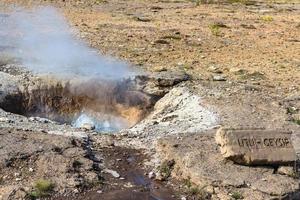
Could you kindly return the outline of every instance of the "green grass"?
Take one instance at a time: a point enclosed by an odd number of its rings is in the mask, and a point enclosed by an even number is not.
[[[265,22],[271,22],[275,19],[271,16],[267,15],[263,16],[261,16],[260,19],[261,20]]]
[[[248,0],[228,0],[229,3],[237,3],[246,4],[250,1]]]
[[[295,124],[300,125],[300,119],[294,119],[292,120]]]
[[[175,163],[172,159],[171,161],[165,161],[160,165],[159,170],[161,174],[164,178],[165,179],[166,179],[171,176],[172,171]]]
[[[209,25],[209,28],[211,32],[214,36],[221,36],[222,35],[221,31],[221,27],[217,24],[213,24]]]
[[[238,192],[233,192],[232,194],[232,198],[236,200],[241,199],[243,199],[244,198],[242,194]]]
[[[33,191],[29,193],[29,197],[30,195],[31,199],[35,199],[43,197],[45,197],[49,196],[51,192],[52,192],[54,188],[54,184],[51,181],[43,179],[39,179],[41,180],[36,181]]]

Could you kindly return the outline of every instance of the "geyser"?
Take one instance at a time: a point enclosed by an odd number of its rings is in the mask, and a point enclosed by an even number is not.
[[[114,131],[131,126],[144,117],[153,103],[151,97],[139,91],[135,86],[135,82],[132,78],[134,73],[127,63],[105,56],[99,54],[96,50],[89,47],[82,41],[78,40],[74,35],[75,30],[71,29],[64,18],[56,9],[49,7],[40,7],[27,11],[20,9],[15,9],[9,13],[4,15],[0,15],[0,42],[1,46],[7,46],[5,52],[0,50],[0,61],[3,56],[11,58],[39,78],[39,82],[26,85],[19,94],[8,95],[0,105],[4,110],[28,116],[37,116],[46,117],[57,121],[70,123],[76,127],[89,126],[99,131]]]

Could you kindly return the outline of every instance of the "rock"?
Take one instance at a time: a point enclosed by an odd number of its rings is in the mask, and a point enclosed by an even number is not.
[[[29,121],[34,121],[44,123],[51,123],[53,124],[56,123],[48,119],[39,117],[29,117]]]
[[[0,117],[0,124],[1,122],[4,123],[12,123],[13,121],[8,118],[4,117]]]
[[[223,75],[213,75],[213,81],[226,81],[226,77]]]
[[[86,130],[94,130],[95,129],[95,125],[91,123],[84,123],[79,127]]]
[[[250,129],[234,129],[220,128],[217,132],[215,137],[217,144],[220,144],[221,153],[224,157],[233,161],[236,163],[246,165],[282,165],[291,163],[296,160],[296,154],[291,141],[291,132],[256,129],[248,130]]]
[[[113,170],[108,169],[104,169],[103,171],[104,173],[108,173],[112,175],[112,176],[116,178],[120,178],[120,174],[117,172]]]
[[[294,176],[295,174],[295,169],[291,166],[280,166],[277,171],[277,173],[283,175]]]
[[[152,20],[150,18],[143,16],[136,16],[133,18],[137,21],[145,22],[149,22]]]
[[[161,158],[175,159],[176,164],[172,173],[172,176],[182,180],[189,180],[199,188],[203,188],[207,190],[207,192],[213,192],[214,199],[231,200],[230,193],[239,192],[243,195],[244,199],[252,200],[273,199],[278,198],[277,194],[282,192],[282,195],[290,195],[292,199],[300,199],[293,197],[299,194],[299,180],[294,178],[277,174],[274,174],[274,167],[259,166],[251,167],[243,165],[237,165],[230,161],[224,160],[216,145],[214,136],[215,130],[209,130],[193,134],[187,134],[183,136],[180,142],[180,146],[175,148],[174,144],[178,144],[178,140],[177,136],[173,136],[159,139],[156,148]],[[214,188],[209,188],[208,186],[212,186]]]
[[[157,39],[159,40],[155,40],[154,43],[157,44],[170,44],[170,42],[166,40],[162,39]]]
[[[297,184],[297,179],[294,179],[290,177],[278,175],[279,174],[273,174],[268,176],[263,179],[259,180],[254,183],[253,183],[251,187],[264,193],[270,194],[274,196],[281,196],[286,194],[290,192],[289,191],[293,190],[294,191],[299,191],[299,184]],[[297,199],[295,198],[290,198],[293,199]]]
[[[155,174],[152,170],[148,175],[149,178],[151,179],[155,178],[156,175]]]
[[[224,72],[218,68],[220,67],[214,66],[210,66],[208,69],[209,72],[217,73],[220,74]]]

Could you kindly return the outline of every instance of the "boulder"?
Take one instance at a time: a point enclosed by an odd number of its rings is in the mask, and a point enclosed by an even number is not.
[[[291,132],[283,131],[270,130],[258,129],[239,129],[221,128],[217,131],[215,139],[217,143],[220,147],[221,153],[224,157],[233,161],[236,163],[246,165],[283,165],[293,163],[296,159],[296,155],[291,139]]]

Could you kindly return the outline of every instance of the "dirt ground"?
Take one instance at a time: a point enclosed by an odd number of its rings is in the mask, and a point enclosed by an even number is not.
[[[30,8],[36,5],[49,5],[57,7],[65,16],[75,30],[77,36],[102,53],[127,61],[139,70],[154,72],[164,72],[179,71],[189,75],[190,80],[180,85],[201,96],[202,100],[199,104],[208,105],[219,117],[218,125],[252,127],[261,127],[277,129],[285,129],[293,131],[293,142],[298,158],[300,154],[300,20],[300,0],[286,1],[260,1],[238,0],[221,1],[208,3],[196,3],[199,1],[179,0],[157,0],[153,1],[141,0],[89,0],[85,1],[67,0],[62,1],[54,0],[39,1],[13,0],[0,0],[0,10],[7,10],[12,5],[24,6]],[[182,190],[183,185],[188,185],[177,180],[172,180],[165,182],[150,180],[148,174],[151,170],[142,165],[149,157],[140,150],[132,149],[136,137],[146,149],[151,147],[153,140],[145,136],[134,136],[126,137],[128,133],[117,137],[115,143],[126,147],[117,147],[107,146],[99,148],[95,147],[94,151],[100,154],[111,169],[118,171],[125,180],[113,178],[110,174],[102,174],[109,186],[105,184],[82,193],[68,196],[55,196],[54,199],[126,199],[180,199],[183,195],[189,199],[202,199],[207,197],[194,195],[191,191]],[[189,145],[193,140],[197,140],[198,136],[183,135],[163,139],[164,147],[158,147],[156,151],[168,151],[163,155],[169,155],[168,160],[174,159],[183,167],[177,171],[195,169],[195,180],[202,175],[197,174],[199,168],[205,173],[214,173],[197,164],[200,158],[196,154],[198,146],[207,142],[210,146],[208,152],[219,159],[214,142],[211,136],[203,136],[203,143],[199,140],[193,145]],[[230,184],[230,190],[238,189],[247,199],[251,199],[253,191],[257,192],[258,200],[273,196],[267,193],[247,188],[244,183],[233,188]],[[161,136],[158,129],[152,128],[147,121],[141,124],[144,135]],[[276,174],[272,174],[274,169],[262,170],[267,175],[283,180]],[[226,197],[219,197],[215,199],[232,199],[231,195],[225,194]],[[191,159],[192,166],[188,166],[185,159]],[[126,188],[127,180],[135,186]],[[184,145],[177,145],[181,137]],[[81,156],[83,148],[76,147],[79,151]],[[247,169],[240,167],[246,174]],[[73,158],[64,158],[71,162]],[[256,180],[250,183],[261,183]],[[189,152],[193,152],[193,156],[189,156]],[[286,176],[284,180],[291,180]],[[198,152],[205,154],[202,150]],[[137,159],[132,161],[132,157]],[[268,190],[267,185],[264,189]]]

